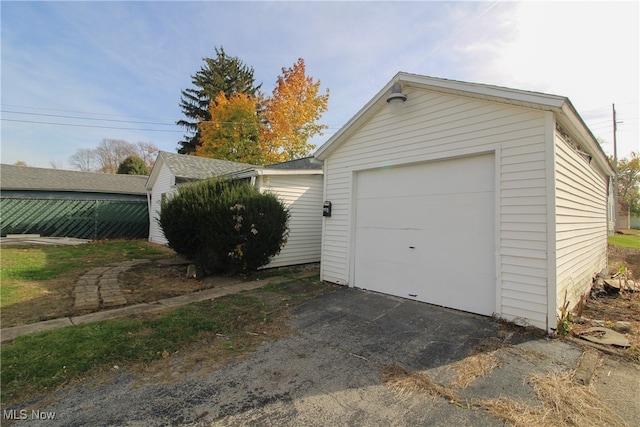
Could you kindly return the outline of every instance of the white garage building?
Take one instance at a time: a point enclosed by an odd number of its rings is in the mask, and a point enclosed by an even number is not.
[[[323,280],[422,301],[484,315],[493,315],[549,330],[556,328],[558,310],[567,299],[573,307],[590,288],[593,276],[607,267],[607,237],[610,219],[612,169],[597,142],[567,98],[554,95],[399,73],[367,104],[350,121],[314,154],[324,162],[324,199],[331,204],[331,215],[323,218],[321,276]]]

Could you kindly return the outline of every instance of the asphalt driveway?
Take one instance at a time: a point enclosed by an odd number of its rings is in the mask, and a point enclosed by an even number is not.
[[[559,340],[550,340],[540,336],[517,333],[488,318],[360,290],[342,288],[296,308],[291,318],[294,333],[286,338],[264,344],[246,360],[228,365],[218,371],[202,376],[191,375],[187,379],[168,383],[142,382],[133,374],[124,372],[108,383],[87,382],[58,392],[56,404],[36,409],[45,412],[55,412],[55,420],[46,422],[47,426],[69,426],[252,425],[318,425],[366,425],[501,426],[505,423],[481,409],[464,409],[440,397],[435,398],[422,394],[401,394],[382,381],[382,369],[388,365],[399,365],[409,370],[423,371],[442,384],[451,381],[452,373],[448,366],[470,355],[477,349],[503,347],[497,354],[501,367],[457,393],[465,399],[506,396],[531,402],[535,394],[526,379],[535,372],[574,370],[582,352],[579,347]],[[27,419],[24,425],[41,425],[40,421]]]

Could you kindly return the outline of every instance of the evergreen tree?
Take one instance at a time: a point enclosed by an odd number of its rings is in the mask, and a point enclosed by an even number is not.
[[[117,170],[117,174],[143,175],[148,176],[150,172],[148,167],[144,160],[140,157],[135,155],[131,155],[125,159],[122,163],[120,163]]]
[[[218,273],[233,273],[254,271],[268,263],[273,256],[277,255],[287,242],[288,232],[289,209],[274,195],[269,193],[260,193],[247,182],[224,180],[205,180],[179,187],[173,196],[162,201],[158,222],[172,249],[195,263],[201,273],[207,274]]]
[[[216,58],[203,58],[205,63],[197,73],[191,76],[194,87],[183,90],[180,105],[182,111],[186,118],[178,121],[177,124],[186,128],[187,132],[184,140],[179,142],[182,147],[177,151],[182,154],[192,153],[201,143],[198,125],[201,121],[211,120],[209,109],[211,103],[222,91],[228,100],[234,93],[242,93],[252,97],[259,97],[261,85],[255,86],[254,69],[246,65],[238,58],[227,55],[223,48],[215,47]]]

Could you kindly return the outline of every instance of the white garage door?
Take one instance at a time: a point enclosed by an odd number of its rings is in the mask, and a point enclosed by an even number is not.
[[[484,315],[495,313],[495,249],[494,226],[495,211],[494,184],[494,155],[483,155],[407,166],[391,167],[357,173],[356,228],[354,286]]]

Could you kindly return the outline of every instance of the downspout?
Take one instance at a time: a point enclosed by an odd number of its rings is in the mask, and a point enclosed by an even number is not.
[[[263,180],[262,178],[263,174],[263,170],[255,170],[254,173],[255,173],[251,178],[251,183],[254,187],[255,185],[256,190],[262,193]]]
[[[151,196],[150,190],[147,189],[146,196],[147,196],[148,214],[149,223],[148,232],[148,241],[151,242],[151,223],[152,219],[151,214],[152,216]]]

